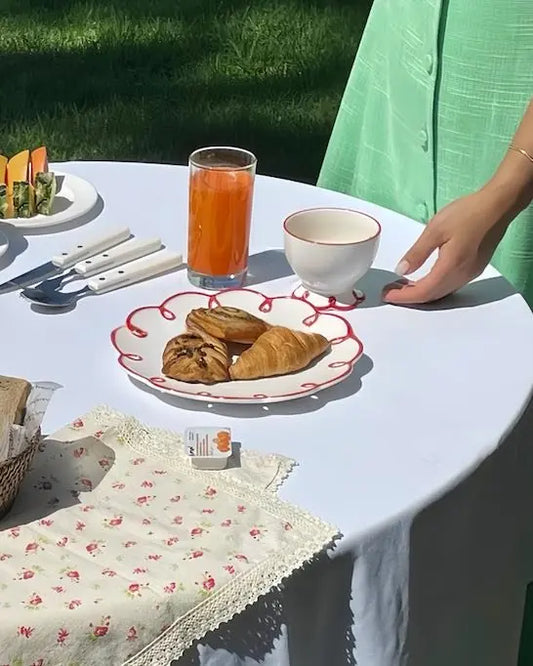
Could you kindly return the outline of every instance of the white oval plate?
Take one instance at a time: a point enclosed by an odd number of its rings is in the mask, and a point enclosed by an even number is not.
[[[0,233],[0,257],[4,255],[7,251],[9,246],[9,242],[7,237],[1,231]]]
[[[39,214],[29,218],[17,218],[7,219],[3,221],[19,229],[36,230],[50,227],[70,222],[89,212],[95,205],[98,199],[98,193],[91,183],[75,175],[54,171],[58,182],[58,190],[54,200],[52,214],[48,215]]]
[[[363,345],[355,335],[349,323],[339,315],[319,312],[310,304],[289,296],[268,297],[254,290],[237,289],[224,291],[212,295],[199,292],[183,292],[170,297],[158,306],[141,307],[130,313],[125,324],[112,332],[111,341],[119,353],[118,362],[131,376],[159,391],[194,400],[208,402],[249,404],[282,402],[314,394],[347,378],[363,352]],[[185,318],[193,308],[214,307],[218,305],[240,308],[271,323],[307,332],[315,332],[323,335],[331,342],[330,351],[306,369],[289,375],[253,380],[224,382],[210,385],[189,383],[168,378],[161,374],[161,361],[164,348],[170,338],[185,332]]]

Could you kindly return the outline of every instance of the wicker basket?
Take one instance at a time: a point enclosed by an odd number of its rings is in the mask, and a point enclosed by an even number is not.
[[[0,462],[0,519],[4,517],[12,507],[21,485],[30,466],[41,441],[41,433],[39,428],[30,445],[23,451],[19,454],[4,461]]]

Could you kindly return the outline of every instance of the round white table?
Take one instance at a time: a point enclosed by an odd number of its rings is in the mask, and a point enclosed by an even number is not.
[[[282,497],[337,525],[345,536],[329,560],[317,563],[316,570],[296,576],[278,632],[262,646],[243,636],[259,618],[246,613],[220,638],[198,648],[202,664],[275,664],[317,666],[357,663],[361,666],[515,664],[526,581],[533,578],[533,489],[533,458],[521,436],[507,437],[525,410],[533,388],[533,317],[525,302],[492,267],[453,298],[434,306],[406,309],[381,304],[380,289],[395,277],[391,272],[403,252],[420,234],[420,225],[398,214],[347,196],[296,183],[258,175],[254,203],[249,284],[269,295],[288,294],[296,281],[283,257],[282,219],[292,211],[313,206],[351,206],[372,213],[383,225],[382,240],[375,266],[360,284],[367,297],[363,305],[347,315],[366,348],[350,379],[311,398],[269,406],[214,406],[161,396],[137,386],[120,369],[108,335],[136,306],[161,303],[166,297],[189,287],[185,270],[102,296],[81,300],[72,312],[49,314],[36,313],[15,293],[1,295],[2,373],[63,384],[47,412],[44,428],[48,433],[98,404],[106,404],[148,423],[177,430],[196,425],[228,424],[244,447],[290,455],[300,463],[279,492]],[[83,226],[72,225],[61,233],[28,236],[26,250],[19,234],[14,234],[0,276],[2,282],[39,264],[77,240],[108,225],[127,224],[137,236],[160,235],[168,248],[186,250],[187,172],[185,167],[124,163],[63,163],[60,169],[84,177],[96,186],[104,206],[99,215]]]

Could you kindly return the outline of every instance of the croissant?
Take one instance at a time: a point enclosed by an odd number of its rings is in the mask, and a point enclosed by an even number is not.
[[[175,337],[168,341],[163,353],[163,365],[162,370],[163,374],[173,379],[189,382],[214,383],[229,380],[228,369],[231,361],[228,352],[227,346],[221,341],[206,334],[186,333]]]
[[[304,368],[325,351],[329,346],[328,340],[320,334],[312,333],[305,333],[282,327],[272,327],[262,334],[249,349],[245,350],[230,368],[229,373],[232,380],[245,380],[287,374]]]
[[[192,310],[186,318],[186,324],[189,331],[196,332],[202,330],[219,339],[231,342],[250,344],[269,328],[269,324],[247,312],[233,307],[219,306],[212,309],[202,308]]]

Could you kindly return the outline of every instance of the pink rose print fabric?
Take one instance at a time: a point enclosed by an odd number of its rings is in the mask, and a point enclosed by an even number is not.
[[[191,642],[241,610],[332,541],[337,530],[278,500],[270,491],[232,482],[218,473],[196,472],[181,460],[173,464],[151,455],[140,455],[124,442],[117,429],[90,415],[77,419],[55,436],[38,456],[11,513],[0,524],[0,662],[1,666],[123,664],[140,665],[162,663],[178,658]]]

